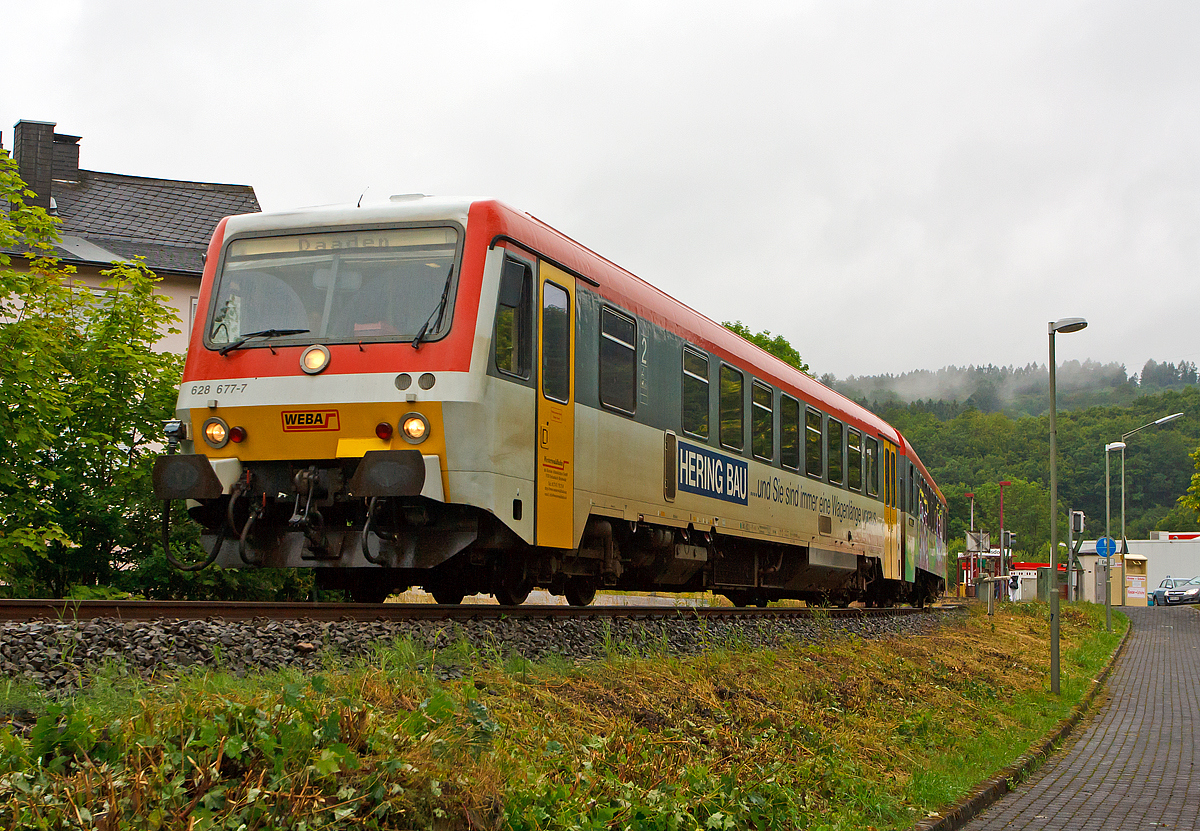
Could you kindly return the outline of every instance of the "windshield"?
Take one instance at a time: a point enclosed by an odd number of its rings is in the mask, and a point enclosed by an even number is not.
[[[455,263],[459,232],[453,227],[430,227],[277,236],[234,240],[229,246],[218,278],[207,337],[213,348],[231,344],[249,334],[277,330],[284,334],[246,343],[246,348],[281,342],[411,341],[420,334],[422,341],[435,340],[449,330],[453,300],[452,292],[446,299],[445,308],[439,308]]]

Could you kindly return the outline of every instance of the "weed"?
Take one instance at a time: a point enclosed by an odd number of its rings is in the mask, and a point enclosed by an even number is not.
[[[766,650],[747,648],[732,637],[695,658],[665,658],[659,632],[622,642],[608,625],[603,661],[577,664],[558,657],[539,662],[466,647],[458,633],[443,632],[434,651],[400,638],[357,663],[333,662],[311,679],[293,670],[236,677],[204,669],[150,682],[130,677],[115,663],[91,676],[87,688],[61,702],[47,703],[28,687],[0,681],[0,827],[400,827],[552,829],[662,828],[903,828],[955,798],[1022,753],[1078,700],[1116,643],[1092,609],[1063,606],[1063,696],[1051,697],[1045,687],[1045,619],[1001,608],[993,621],[974,614],[928,637],[886,640],[833,637]],[[4,726],[3,713],[26,707],[36,713],[10,728]],[[464,668],[463,679],[444,681],[434,667]]]

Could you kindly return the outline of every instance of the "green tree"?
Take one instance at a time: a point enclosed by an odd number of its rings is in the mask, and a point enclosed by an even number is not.
[[[812,374],[806,362],[804,362],[799,352],[781,335],[772,335],[767,329],[757,333],[752,333],[749,328],[740,321],[729,322],[725,321],[722,325],[767,352],[777,357],[807,374]]]
[[[1187,527],[1179,528],[1165,528],[1160,523],[1159,530],[1192,530],[1192,528],[1200,528],[1200,447],[1189,455],[1195,463],[1196,472],[1192,475],[1190,485],[1186,493],[1179,497],[1176,508],[1172,510],[1166,519],[1177,518],[1182,521],[1191,520]]]
[[[128,567],[147,554],[152,525],[149,470],[162,420],[170,415],[182,362],[180,356],[154,351],[154,345],[177,317],[154,290],[157,279],[140,259],[112,265],[98,291],[75,280],[74,270],[50,256],[50,244],[57,239],[57,220],[25,201],[30,197],[7,154],[0,152],[0,200],[7,200],[9,211],[0,216],[0,247],[25,251],[16,258],[0,254],[0,527],[0,564],[6,584],[20,592],[63,596],[72,586],[106,584],[116,568]]]
[[[156,342],[178,319],[155,289],[158,280],[141,260],[113,264],[98,292],[76,281],[74,270],[51,257],[58,221],[27,201],[30,197],[9,155],[0,149],[0,205],[7,203],[9,211],[0,210],[0,583],[8,593],[27,596],[78,596],[118,589],[164,598],[284,599],[306,596],[313,577],[282,570],[251,571],[210,569],[183,575],[167,566],[160,542],[162,504],[153,498],[150,476],[163,420],[171,416],[182,365],[181,356],[154,351]],[[198,547],[198,531],[176,503],[171,546],[180,553]]]
[[[56,475],[45,463],[46,450],[55,440],[53,425],[66,423],[72,415],[71,401],[57,380],[67,372],[62,359],[70,330],[65,321],[74,302],[63,278],[68,274],[50,255],[57,233],[54,220],[43,210],[24,201],[34,195],[24,187],[8,154],[0,149],[0,201],[6,202],[9,210],[0,214],[0,579],[11,586],[40,558],[48,557],[48,546],[69,544],[70,539],[59,523],[60,511],[49,497]],[[23,249],[24,268],[15,268],[6,250]]]

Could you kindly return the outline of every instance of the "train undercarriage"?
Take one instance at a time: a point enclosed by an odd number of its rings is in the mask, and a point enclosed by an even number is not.
[[[318,588],[344,590],[358,602],[381,602],[387,596],[415,585],[424,587],[440,603],[457,603],[472,593],[492,594],[503,605],[520,605],[535,587],[543,588],[577,606],[590,605],[598,590],[628,591],[711,592],[724,595],[736,606],[765,605],[772,600],[797,599],[812,604],[846,606],[857,601],[873,607],[907,603],[921,606],[935,598],[944,586],[937,576],[918,570],[915,583],[883,579],[879,560],[849,551],[765,542],[685,528],[674,528],[599,516],[590,517],[578,550],[543,548],[527,544],[488,511],[414,496],[346,497],[356,471],[350,466],[300,467],[264,466],[238,480],[229,494],[194,502],[188,512],[203,528],[204,560],[174,564],[190,570],[215,562],[226,567],[314,567]]]

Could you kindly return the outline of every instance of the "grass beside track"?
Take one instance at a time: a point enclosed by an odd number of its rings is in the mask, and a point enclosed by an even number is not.
[[[399,640],[363,663],[344,665],[332,657],[324,673],[310,678],[284,672],[240,678],[221,673],[197,673],[161,683],[126,677],[117,663],[100,670],[83,690],[52,702],[18,683],[0,680],[0,828],[276,828],[761,829],[904,828],[951,802],[1012,761],[1068,714],[1091,685],[1119,640],[1104,632],[1103,608],[1073,603],[1062,608],[1062,695],[1048,691],[1048,616],[1045,604],[1001,605],[994,620],[975,610],[930,636],[879,640],[832,637],[768,651],[723,644],[696,658],[644,653],[613,642],[605,659],[584,663],[530,662],[472,651],[464,645],[430,654]]]

